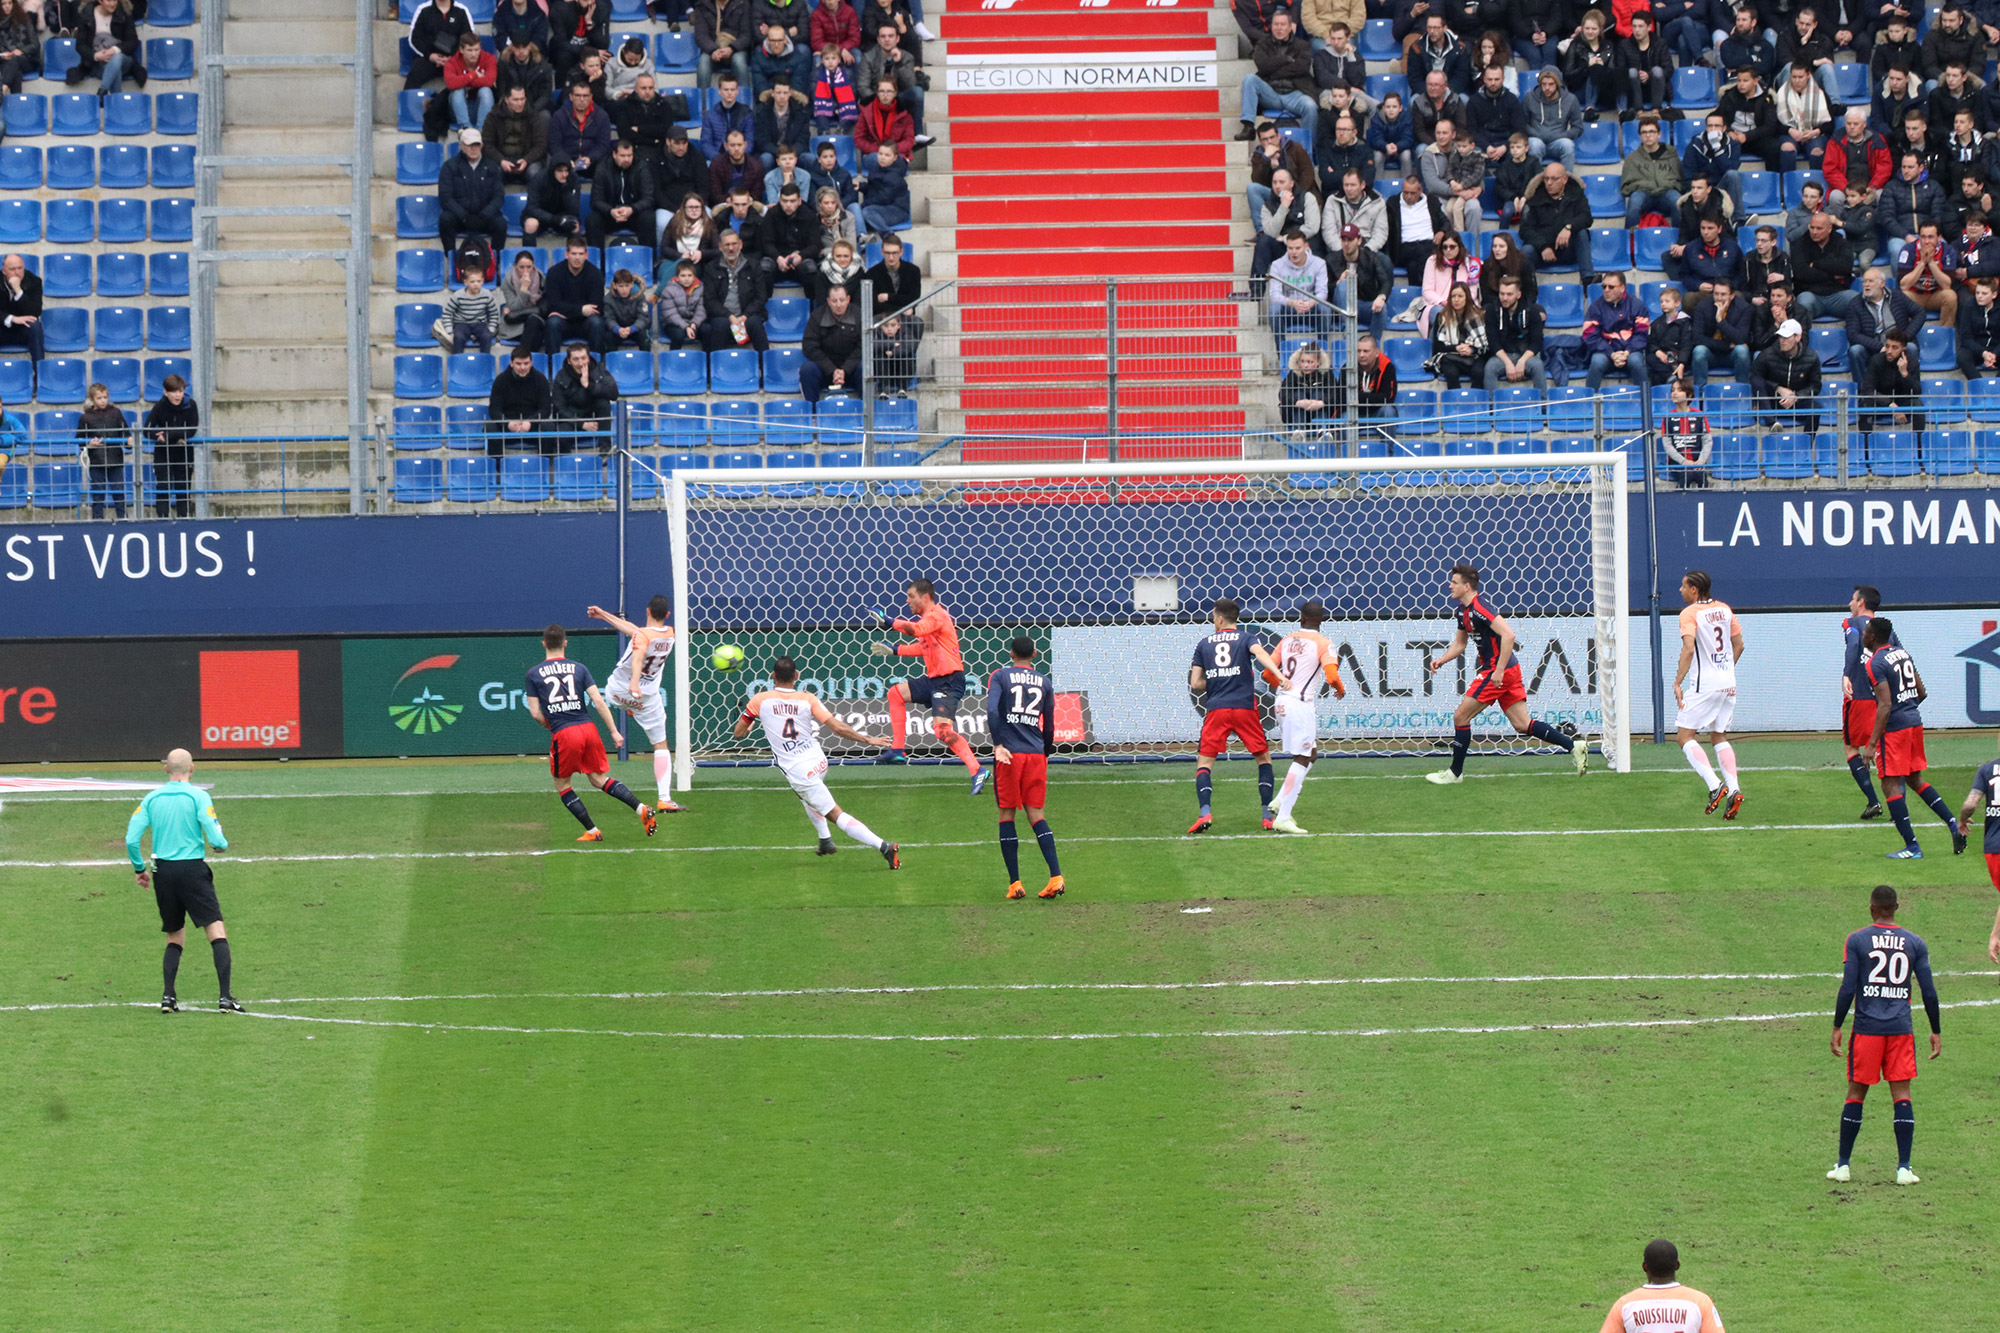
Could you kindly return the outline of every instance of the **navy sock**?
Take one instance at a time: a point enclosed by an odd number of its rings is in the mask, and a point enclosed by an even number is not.
[[[220,996],[227,997],[232,995],[231,984],[232,957],[228,940],[224,937],[211,941],[214,963],[218,978]]]
[[[565,787],[559,793],[560,799],[565,806],[587,831],[596,827],[581,798],[570,788]]]
[[[1908,1098],[1894,1102],[1893,1115],[1893,1126],[1898,1151],[1900,1168],[1909,1169],[1911,1165],[1915,1123],[1913,1104]]]
[[[1469,726],[1455,728],[1452,749],[1451,770],[1454,775],[1462,774],[1470,745],[1471,731]]]
[[[1864,1105],[1861,1101],[1848,1100],[1844,1104],[1841,1117],[1838,1164],[1845,1165],[1849,1163],[1854,1144],[1861,1128]]]
[[[1010,884],[1020,879],[1018,838],[1015,821],[1009,820],[998,824],[1000,845]]]
[[[176,978],[183,951],[183,946],[170,943],[166,945],[163,961],[163,994],[171,995],[176,993]]]
[[[1258,783],[1260,806],[1267,809],[1271,804],[1275,791],[1274,768],[1269,761],[1259,763],[1258,772]]]
[[[624,803],[629,807],[636,810],[640,804],[638,800],[622,782],[612,778],[602,790],[608,795]]]
[[[1916,841],[1905,798],[1900,794],[1889,798],[1886,805],[1897,830],[1904,837],[1906,845],[1914,845]]]
[[[1872,805],[1880,802],[1871,778],[1868,760],[1864,755],[1856,755],[1847,761],[1850,772],[1866,799]]]
[[[1556,746],[1567,752],[1573,750],[1574,744],[1572,739],[1541,720],[1532,720],[1529,729],[1529,735]]]
[[[1944,799],[1932,784],[1926,783],[1917,790],[1919,796],[1940,819],[1955,833],[1958,828],[1957,822]]]
[[[1195,777],[1195,785],[1201,814],[1205,816],[1211,814],[1212,794],[1212,777],[1211,770],[1207,768],[1198,768]]]
[[[1046,820],[1039,820],[1031,826],[1051,876],[1058,876],[1062,873],[1060,868],[1054,835],[1050,826]]]

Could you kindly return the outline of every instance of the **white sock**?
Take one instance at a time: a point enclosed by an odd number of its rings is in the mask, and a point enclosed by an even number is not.
[[[1726,784],[1732,791],[1741,792],[1736,759],[1733,748],[1729,742],[1724,741],[1715,743],[1715,752]]]
[[[671,801],[671,768],[672,760],[671,751],[664,749],[656,749],[653,753],[653,766],[658,794],[661,802]]]
[[[1691,739],[1681,747],[1691,768],[1704,782],[1712,793],[1718,785],[1718,778],[1699,741],[1695,739]]]
[[[842,812],[836,821],[839,828],[850,837],[877,851],[884,846],[884,840],[874,833],[863,823],[848,813]]]
[[[1288,818],[1300,793],[1309,769],[1294,760],[1290,765],[1280,787],[1275,806],[1275,816],[1279,819]]]
[[[815,831],[817,837],[823,840],[830,837],[830,828],[827,820],[817,812],[807,807],[805,812]]]

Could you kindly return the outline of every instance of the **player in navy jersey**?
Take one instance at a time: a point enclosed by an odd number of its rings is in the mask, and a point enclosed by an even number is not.
[[[1231,734],[1258,760],[1258,781],[1262,826],[1269,830],[1275,825],[1271,802],[1276,787],[1270,753],[1256,705],[1255,686],[1258,668],[1250,649],[1257,637],[1254,631],[1237,627],[1240,607],[1234,599],[1221,598],[1212,607],[1213,632],[1196,645],[1189,675],[1190,690],[1205,696],[1195,782],[1200,815],[1186,833],[1199,834],[1212,827],[1212,765],[1216,757],[1226,752]]]
[[[1909,652],[1894,642],[1894,626],[1887,617],[1874,616],[1863,631],[1864,669],[1876,706],[1869,748],[1876,758],[1890,815],[1906,845],[1886,855],[1890,859],[1921,859],[1923,855],[1911,825],[1904,794],[1906,785],[1923,799],[1951,831],[1954,855],[1964,852],[1968,838],[1939,793],[1921,776],[1927,765],[1920,707],[1928,692]]]
[[[1859,817],[1863,821],[1880,817],[1884,810],[1870,776],[1869,752],[1876,712],[1876,698],[1866,672],[1866,657],[1861,638],[1868,621],[1879,611],[1881,596],[1878,589],[1870,585],[1855,585],[1848,606],[1849,614],[1841,623],[1844,645],[1842,722],[1845,753],[1848,768],[1867,803]],[[1892,637],[1891,646],[1901,647]]]
[[[1497,704],[1518,733],[1529,735],[1570,753],[1579,776],[1586,771],[1588,747],[1580,736],[1573,740],[1545,722],[1530,717],[1519,663],[1515,656],[1516,639],[1510,624],[1479,594],[1479,570],[1465,562],[1452,567],[1448,587],[1456,606],[1457,631],[1452,648],[1428,664],[1433,673],[1464,654],[1469,642],[1476,646],[1476,672],[1467,691],[1455,710],[1451,768],[1426,774],[1428,781],[1439,784],[1460,783],[1471,740],[1471,722],[1490,705]]]
[[[986,711],[995,763],[1000,845],[1010,881],[1006,896],[1010,900],[1026,897],[1020,878],[1016,810],[1025,811],[1052,877],[1037,897],[1053,900],[1065,892],[1054,836],[1045,816],[1048,754],[1055,741],[1055,693],[1049,678],[1034,669],[1035,644],[1022,635],[1010,641],[1011,665],[996,670],[988,680]]]
[[[546,658],[527,672],[525,703],[530,714],[551,732],[550,767],[561,801],[587,831],[576,840],[595,843],[605,838],[570,785],[572,776],[580,772],[598,789],[636,810],[648,837],[658,828],[654,812],[610,774],[606,750],[586,708],[595,708],[616,746],[622,739],[616,720],[585,664],[566,658],[567,631],[559,624],[550,624],[542,635]]]
[[[1996,890],[2000,890],[2000,761],[1990,760],[1980,766],[1960,814],[1961,829],[1969,832],[1974,815],[1983,805],[1985,812],[1983,847],[1989,876]],[[1993,929],[1989,942],[1989,958],[2000,963],[2000,911],[1997,911]]]
[[[1906,1186],[1920,1181],[1910,1166],[1915,1122],[1909,1087],[1917,1072],[1911,1002],[1912,982],[1920,991],[1930,1027],[1930,1059],[1941,1056],[1940,1005],[1933,981],[1927,945],[1921,938],[1894,923],[1899,901],[1895,888],[1883,884],[1872,891],[1870,905],[1872,926],[1850,933],[1845,942],[1843,975],[1833,1019],[1831,1050],[1841,1056],[1841,1027],[1852,1004],[1856,1022],[1846,1055],[1849,1084],[1841,1120],[1838,1163],[1826,1176],[1840,1183],[1851,1179],[1849,1160],[1861,1123],[1867,1088],[1886,1078],[1892,1095],[1899,1164],[1895,1183]]]

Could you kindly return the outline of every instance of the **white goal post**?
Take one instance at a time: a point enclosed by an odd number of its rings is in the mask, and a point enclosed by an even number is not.
[[[1289,459],[674,472],[666,481],[676,642],[671,690],[676,780],[688,790],[699,767],[768,763],[760,731],[739,742],[729,734],[747,696],[768,685],[772,660],[793,656],[805,687],[863,732],[886,734],[888,687],[921,671],[921,659],[891,655],[877,611],[906,615],[905,584],[928,577],[958,624],[968,684],[956,727],[985,753],[984,682],[1017,634],[1033,638],[1059,694],[1056,762],[1150,762],[1192,755],[1199,722],[1186,671],[1216,597],[1236,598],[1245,623],[1283,634],[1306,599],[1324,603],[1348,696],[1320,700],[1321,754],[1443,755],[1470,662],[1426,670],[1456,632],[1445,584],[1455,562],[1475,564],[1485,596],[1512,624],[1534,715],[1591,739],[1614,771],[1630,771],[1630,641],[1625,454],[1600,452],[1369,459]],[[1489,755],[1544,752],[1490,709],[1475,724],[1475,749]],[[905,741],[912,763],[952,761],[930,732],[927,708],[910,705]],[[740,646],[748,660],[739,671],[714,668],[715,648]],[[834,763],[875,757],[823,736]]]

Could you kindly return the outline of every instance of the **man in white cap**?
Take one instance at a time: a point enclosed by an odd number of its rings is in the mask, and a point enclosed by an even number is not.
[[[1819,356],[1805,344],[1803,327],[1796,320],[1787,319],[1777,328],[1777,342],[1754,360],[1751,372],[1752,389],[1767,424],[1777,426],[1788,421],[1797,423],[1794,429],[1810,433],[1817,431],[1816,399],[1822,387],[1822,370]]]
[[[504,184],[499,163],[484,155],[481,131],[469,127],[459,134],[460,153],[444,162],[438,181],[440,243],[447,252],[454,250],[460,232],[484,234],[495,252],[504,246],[508,229],[504,214]]]

